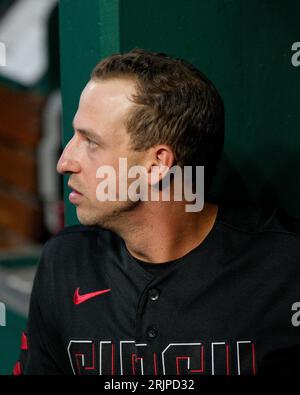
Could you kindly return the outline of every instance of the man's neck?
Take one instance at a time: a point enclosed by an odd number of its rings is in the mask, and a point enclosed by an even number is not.
[[[146,219],[141,217],[135,225],[129,223],[128,232],[124,231],[120,235],[124,240],[128,251],[136,258],[147,262],[156,263],[168,262],[182,257],[202,243],[210,232],[215,222],[218,210],[218,205],[206,201],[203,208],[199,213],[189,213],[182,210],[180,212],[175,204],[167,213],[163,206],[157,206],[150,216],[148,214]]]

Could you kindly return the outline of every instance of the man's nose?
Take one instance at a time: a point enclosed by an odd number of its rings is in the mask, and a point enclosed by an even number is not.
[[[75,159],[74,154],[72,151],[72,141],[70,141],[65,148],[62,153],[58,161],[57,166],[57,172],[61,174],[65,174],[78,173],[80,170],[80,166],[79,161]]]

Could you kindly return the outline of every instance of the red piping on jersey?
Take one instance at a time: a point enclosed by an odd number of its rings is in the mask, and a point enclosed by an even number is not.
[[[27,337],[25,333],[23,332],[22,331],[21,342],[21,350],[28,350],[28,346]]]
[[[154,370],[154,374],[156,375],[158,374],[157,371],[157,356],[155,352],[153,354]]]
[[[226,375],[230,375],[230,368],[229,353],[229,346],[230,345],[226,344]]]
[[[252,357],[253,371],[253,375],[256,375],[256,361],[255,350],[255,346],[253,342],[252,345]]]
[[[22,375],[22,370],[20,362],[18,361],[15,365],[13,371],[13,375],[15,376]]]

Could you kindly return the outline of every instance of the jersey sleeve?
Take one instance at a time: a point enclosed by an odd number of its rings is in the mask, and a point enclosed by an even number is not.
[[[21,348],[19,359],[15,365],[13,372],[14,375],[34,375],[63,374],[60,367],[59,344],[59,337],[57,327],[57,319],[55,309],[55,302],[53,292],[54,288],[53,279],[53,268],[51,264],[51,257],[49,257],[49,252],[46,244],[40,259],[31,295],[29,314],[26,331],[22,333]]]

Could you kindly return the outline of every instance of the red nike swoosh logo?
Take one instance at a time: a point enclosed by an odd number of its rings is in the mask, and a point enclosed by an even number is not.
[[[89,293],[82,295],[79,294],[79,288],[77,288],[74,294],[74,296],[73,300],[75,305],[78,305],[90,299],[103,294],[111,291],[111,289],[107,289]]]

